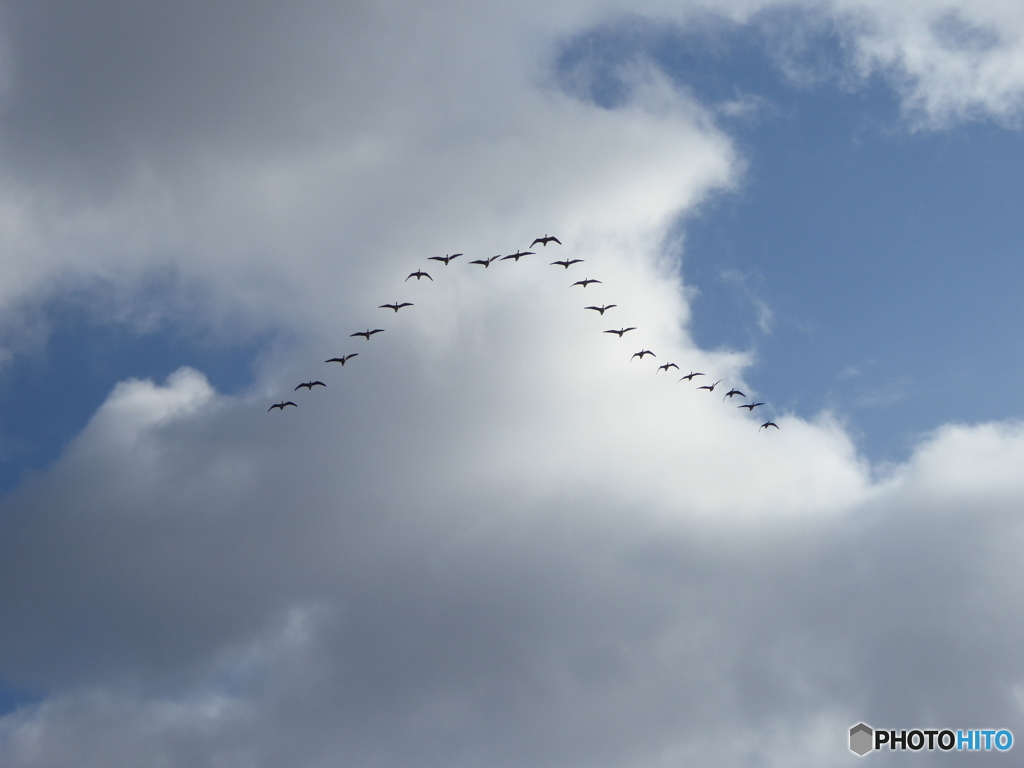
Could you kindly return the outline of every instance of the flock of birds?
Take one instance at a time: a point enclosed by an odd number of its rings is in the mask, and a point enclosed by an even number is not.
[[[487,268],[496,261],[513,260],[517,263],[521,257],[536,255],[532,250],[520,251],[515,253],[474,260],[467,262]],[[559,238],[545,234],[544,237],[536,238],[529,247],[540,245],[546,248],[551,243],[561,244]],[[367,329],[353,333],[349,337],[361,337],[368,341],[376,334],[385,332],[382,328]],[[447,267],[452,260],[464,256],[463,252],[449,255],[428,257],[428,260],[438,261]],[[379,309],[391,309],[397,314],[402,308],[414,306],[412,302],[397,302],[379,305]],[[337,363],[344,366],[360,353],[356,352],[328,359],[324,363]],[[327,387],[323,381],[312,380],[296,385],[295,391],[302,389],[312,390],[316,387]],[[584,306],[584,310],[596,311],[602,318],[605,312],[618,306],[614,304]],[[405,282],[413,278],[419,281],[426,278],[433,282],[433,276],[419,268],[407,276]],[[568,268],[585,260],[576,258],[552,261],[550,265]],[[638,328],[631,326],[602,331],[620,337]],[[277,409],[282,411],[289,406],[298,407],[294,401],[287,400],[271,405],[267,412]],[[724,394],[723,401],[738,397],[747,398],[743,392],[733,387]],[[657,357],[651,350],[643,349],[631,355],[630,362],[637,358],[642,361],[646,356]],[[600,280],[586,278],[573,283],[570,287],[580,286],[584,288],[591,284],[601,284]],[[692,383],[696,377],[705,376],[703,372],[691,371],[678,380]],[[724,379],[720,379],[711,384],[701,385],[695,389],[714,392]],[[738,405],[752,413],[759,406],[765,406],[765,402],[751,402]],[[676,363],[668,362],[658,366],[656,373],[673,369],[680,370]],[[779,428],[775,422],[768,420],[759,426],[758,431],[762,429]]]

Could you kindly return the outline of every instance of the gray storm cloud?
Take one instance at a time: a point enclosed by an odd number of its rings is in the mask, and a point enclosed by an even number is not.
[[[215,392],[201,372],[183,368],[164,382],[122,381],[59,460],[0,501],[0,677],[43,698],[0,718],[0,763],[14,766],[219,765],[847,765],[846,728],[865,717],[891,726],[1012,727],[1021,719],[1020,518],[1024,437],[1019,424],[939,427],[907,462],[883,475],[859,457],[839,422],[774,414],[784,428],[766,435],[754,418],[628,358],[633,342],[604,335],[583,303],[614,300],[661,362],[671,360],[743,384],[747,355],[698,349],[690,337],[678,246],[667,239],[679,217],[719,191],[741,185],[743,161],[708,109],[641,62],[624,75],[630,95],[614,110],[565,94],[549,71],[559,42],[629,10],[678,24],[702,6],[523,4],[508,8],[252,3],[38,3],[3,6],[0,218],[5,274],[0,300],[15,308],[72,274],[134,287],[155,269],[172,268],[205,288],[209,305],[189,321],[214,326],[224,307],[292,335],[294,346],[269,352],[251,389],[233,398]],[[1000,4],[977,3],[951,14],[946,4],[839,4],[821,9],[850,31],[853,68],[881,68],[902,85],[909,116],[933,125],[981,110],[1008,119],[1024,78],[1014,67],[1024,22]],[[547,230],[604,283],[577,290],[548,253],[484,269],[426,264],[426,255],[510,253]],[[386,333],[368,343],[347,334],[387,319]],[[378,303],[412,300],[417,311],[386,317]],[[727,10],[740,22],[770,6],[739,3]],[[325,357],[360,351],[346,368],[324,369]],[[309,376],[324,378],[326,391],[293,392]],[[404,283],[407,272],[424,265],[436,280]],[[298,409],[265,412],[279,398],[298,400]]]

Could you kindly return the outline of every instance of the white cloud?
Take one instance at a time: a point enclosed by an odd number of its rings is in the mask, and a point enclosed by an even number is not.
[[[605,110],[557,90],[544,73],[553,41],[621,9],[617,6],[408,7],[205,3],[79,11],[67,3],[5,8],[7,78],[0,219],[7,303],[29,300],[69,272],[127,284],[168,265],[209,292],[194,321],[216,326],[225,306],[259,326],[285,329],[295,345],[269,353],[251,390],[234,399],[216,393],[199,372],[183,369],[164,382],[123,381],[57,463],[4,499],[0,511],[0,676],[46,695],[0,720],[0,761],[9,766],[430,764],[549,765],[843,765],[848,724],[1008,725],[1019,715],[1019,570],[1022,431],[1015,425],[942,427],[879,483],[835,420],[745,411],[628,355],[640,348],[745,389],[746,355],[701,351],[688,336],[686,290],[665,240],[678,215],[737,182],[742,160],[709,111],[641,64],[631,71],[623,106]],[[948,8],[835,6],[865,23],[855,41],[862,65],[905,72],[907,107],[938,121],[984,111],[1010,116],[1017,80],[986,74],[1012,47],[1015,11],[991,3],[959,11],[975,27],[1003,21],[997,44],[949,51]],[[470,268],[466,258],[512,252],[546,230],[564,241],[518,263]],[[411,299],[416,310],[386,317],[378,303]],[[553,253],[587,260],[570,272],[549,265]],[[369,343],[347,335],[368,324],[387,328]],[[351,350],[361,354],[342,370],[321,361]],[[446,268],[424,258],[458,251],[468,255]],[[313,375],[329,385],[309,394],[291,388]],[[582,309],[587,303],[618,303],[604,318]],[[296,399],[299,408],[266,413],[279,397]],[[568,285],[587,274],[604,282],[584,289]],[[402,281],[423,265],[435,281]],[[623,340],[599,331],[636,324]],[[782,429],[757,430],[763,415]],[[738,18],[763,6],[733,6]]]
[[[852,36],[856,62],[865,73],[878,69],[891,73],[903,99],[904,109],[913,120],[922,126],[937,127],[968,118],[990,118],[1017,124],[1024,100],[1024,12],[1018,4],[984,0],[970,3],[927,2],[903,3],[842,3],[836,4],[851,14],[857,30]]]

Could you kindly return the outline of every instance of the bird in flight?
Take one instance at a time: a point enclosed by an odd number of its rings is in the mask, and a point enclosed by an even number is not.
[[[751,412],[756,407],[766,404],[763,402],[756,402],[758,403],[746,404],[738,406],[738,408],[747,408]]]
[[[777,429],[779,429],[778,425],[771,421],[767,421],[759,427],[759,432],[762,428],[766,429],[769,427],[774,427]]]
[[[323,382],[319,381],[309,381],[311,382],[302,383],[295,387],[295,391],[301,388],[306,388],[311,391],[314,386],[326,386]]]
[[[588,279],[590,278],[575,282],[573,285],[569,287],[574,287],[576,285],[580,285],[585,288],[590,284],[595,283],[601,283],[602,281],[594,279]]]
[[[268,410],[268,412],[276,408],[283,411],[286,406],[297,406],[297,404],[291,401],[285,401],[272,405]]]
[[[520,257],[527,255],[534,255],[534,252],[527,252],[519,251],[519,252],[502,257],[502,260],[514,259],[517,263]]]
[[[573,264],[577,263],[581,263],[585,260],[579,259],[573,259],[571,260],[565,260],[561,261],[551,262],[551,265],[557,265],[564,266],[566,269]]]
[[[641,361],[645,355],[650,355],[656,357],[656,356],[652,351],[648,350],[643,350],[633,354],[629,362],[631,362],[633,358],[640,357]]]
[[[435,260],[443,262],[447,266],[450,261],[464,254],[460,253],[457,253],[449,256],[447,254],[443,257],[428,257],[428,260]]]
[[[561,241],[553,236],[549,236],[545,235],[544,237],[535,239],[530,247],[532,247],[538,243],[541,243],[544,247],[550,242],[555,242],[561,245]]]
[[[347,361],[354,357],[358,355],[358,353],[353,353],[340,357],[336,357],[325,361],[326,363],[333,362],[337,362],[344,366]]]
[[[418,281],[423,277],[426,277],[432,281],[433,281],[432,277],[427,273],[421,270],[416,271],[408,275],[405,281],[413,277],[416,277]],[[430,258],[436,258],[435,256]]]
[[[730,398],[736,395],[744,396],[746,395],[737,389],[734,388],[727,392],[723,398],[723,403],[726,398]]]
[[[697,389],[705,389],[709,391],[713,391],[717,384],[721,382],[723,380],[719,380],[714,383],[715,384],[710,385],[706,385],[698,387]]]
[[[357,332],[350,335],[351,337],[360,336],[364,337],[368,341],[372,335],[380,332],[384,332],[384,329],[377,329],[371,330],[367,329],[367,331],[361,332]]]
[[[603,332],[606,333],[617,334],[621,338],[625,333],[636,329],[636,327],[630,327],[626,328],[622,328],[617,330],[613,329],[607,330]]]
[[[396,302],[392,304],[379,305],[379,308],[386,308],[393,309],[397,313],[399,309],[408,306],[413,306],[415,305],[409,302],[405,302],[400,304]]]
[[[486,268],[494,261],[500,258],[500,254],[486,259],[473,260],[468,263],[473,264],[478,264],[482,265]]]
[[[662,370],[668,371],[669,368],[676,368],[678,371],[678,366],[674,363],[669,362],[665,364],[658,367],[658,373]]]
[[[603,305],[599,307],[597,306],[589,306],[584,309],[598,311],[601,316],[603,316],[604,312],[609,309],[618,306],[616,305]]]
[[[692,372],[687,375],[682,377],[679,381],[687,380],[690,381],[693,377],[705,375],[705,374],[698,372]]]

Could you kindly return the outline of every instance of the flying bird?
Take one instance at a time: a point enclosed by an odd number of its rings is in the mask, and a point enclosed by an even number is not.
[[[597,306],[589,306],[584,309],[598,311],[601,316],[603,316],[604,312],[609,309],[618,306],[616,305],[603,305],[599,307]]]
[[[301,388],[306,388],[311,391],[314,386],[326,386],[323,382],[319,381],[309,381],[311,382],[302,383],[295,387],[295,391]]]
[[[759,431],[763,428],[767,429],[769,427],[774,427],[777,429],[779,429],[778,425],[771,421],[767,421],[759,427]]]
[[[590,278],[575,282],[573,285],[569,287],[574,287],[576,285],[580,285],[585,288],[590,284],[595,283],[601,283],[602,281],[594,279],[588,279]]]
[[[432,277],[427,273],[421,270],[416,271],[408,275],[405,281],[413,277],[416,277],[418,281],[423,277],[426,277],[432,281],[433,281]],[[435,256],[430,258],[436,258]]]
[[[630,363],[634,357],[638,357],[642,360],[645,355],[657,356],[651,351],[649,350],[643,350],[633,354],[630,360]]]
[[[714,383],[715,384],[710,385],[706,385],[698,387],[697,389],[705,389],[709,391],[713,391],[717,384],[721,382],[723,380],[719,380]]]
[[[393,309],[397,313],[399,309],[408,306],[414,306],[414,304],[409,302],[405,302],[400,304],[396,302],[392,304],[379,305],[379,308],[386,308]]]
[[[347,361],[354,357],[358,355],[358,353],[353,353],[340,357],[336,357],[325,361],[326,363],[333,362],[337,362],[344,366]]]
[[[604,333],[616,334],[621,338],[625,333],[636,329],[636,327],[630,327],[628,328],[622,328],[618,330],[612,329],[604,331]]]
[[[482,265],[486,268],[494,261],[500,258],[500,254],[486,259],[473,260],[468,263],[473,264],[478,264]]]
[[[687,380],[690,381],[693,377],[705,375],[705,374],[698,372],[692,372],[687,375],[682,377],[679,381]]]
[[[360,336],[364,337],[368,341],[372,335],[380,332],[384,332],[384,329],[377,329],[371,330],[367,329],[367,331],[361,332],[357,332],[350,335],[351,337]]]
[[[585,260],[579,259],[573,259],[571,260],[565,260],[561,261],[551,262],[551,265],[557,265],[564,266],[566,269],[573,264],[577,263],[581,263]]]
[[[723,403],[726,398],[730,398],[736,395],[744,396],[746,395],[737,389],[734,388],[727,392],[723,398]]]
[[[447,266],[450,261],[464,254],[460,253],[457,253],[449,256],[447,254],[443,257],[428,257],[428,260],[435,260],[443,262]]]
[[[550,242],[555,242],[561,245],[561,241],[553,236],[549,236],[545,235],[544,237],[535,239],[530,247],[532,247],[538,243],[541,243],[544,247]]]
[[[746,404],[738,406],[738,408],[747,408],[751,412],[756,407],[766,404],[763,402],[756,402],[758,403]]]
[[[527,252],[519,251],[519,252],[505,256],[501,259],[504,260],[513,259],[517,262],[522,257],[526,255],[534,255],[534,252]]]
[[[268,409],[268,413],[269,412],[276,408],[283,411],[286,406],[297,406],[297,404],[291,401],[284,401],[273,405]]]
[[[666,364],[659,366],[657,372],[664,370],[667,372],[669,368],[676,368],[678,371],[678,366],[674,363],[666,363]]]

